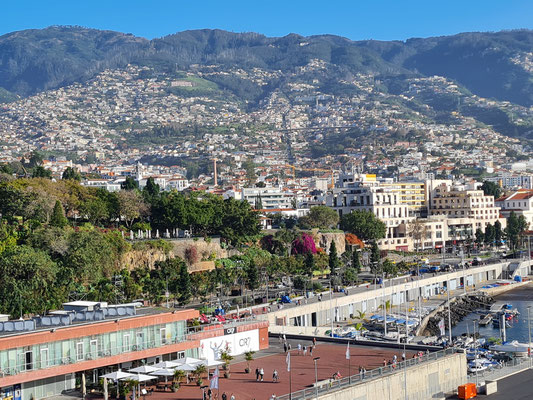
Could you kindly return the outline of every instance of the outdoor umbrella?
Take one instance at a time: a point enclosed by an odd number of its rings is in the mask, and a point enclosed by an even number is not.
[[[168,377],[170,376],[174,376],[175,370],[173,369],[160,369],[150,373],[151,375],[158,376],[164,376],[165,378],[165,383],[169,382],[168,381]]]
[[[159,368],[153,366],[147,365],[142,365],[144,366],[137,367],[129,370],[129,372],[144,374],[150,373],[158,370]]]
[[[192,371],[196,370],[196,369],[198,365],[184,364],[179,364],[175,369],[179,370],[188,371]]]
[[[159,376],[163,376],[167,377],[169,376],[173,376],[175,372],[175,369],[160,369],[150,373],[150,375]]]
[[[130,377],[126,378],[122,378],[119,380],[130,380],[128,379],[134,380],[138,382],[145,382],[151,380],[156,379],[156,377],[143,374],[135,374]]]
[[[210,368],[222,365],[224,364],[224,362],[216,360],[202,360],[202,364],[206,366],[208,368]]]
[[[191,357],[188,357],[181,359],[173,361],[179,364],[189,364],[191,365],[198,364],[202,363],[202,360]]]
[[[153,367],[157,368],[158,369],[169,369],[177,367],[180,363],[173,361],[163,361],[153,365]]]
[[[127,378],[131,378],[135,377],[135,374],[133,374],[121,371],[122,370],[119,370],[114,372],[103,375],[101,377],[109,379],[116,381],[120,379]]]

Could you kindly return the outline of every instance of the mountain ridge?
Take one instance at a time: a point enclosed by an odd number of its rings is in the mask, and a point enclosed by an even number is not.
[[[237,33],[216,29],[188,30],[150,40],[127,33],[72,26],[53,26],[48,28],[17,31],[0,36],[0,86],[14,95],[27,96],[45,90],[59,88],[73,83],[86,81],[105,69],[121,68],[130,63],[150,65],[164,71],[177,67],[186,69],[194,65],[221,64],[245,69],[257,67],[272,70],[289,71],[305,65],[315,58],[336,65],[339,74],[331,77],[340,81],[347,75],[363,73],[384,77],[400,75],[427,76],[439,75],[454,80],[472,92],[484,97],[513,102],[528,107],[533,106],[533,69],[528,70],[533,52],[533,30],[518,30],[494,32],[470,32],[447,36],[408,39],[404,41],[355,40],[331,34],[304,36],[293,34],[280,37],[269,37],[255,32]]]

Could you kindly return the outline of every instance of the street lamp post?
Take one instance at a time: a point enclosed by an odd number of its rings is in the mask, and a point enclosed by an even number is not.
[[[331,270],[330,273],[330,311],[331,329],[331,337],[333,337],[333,327],[334,311],[332,299],[332,291],[333,293],[332,285],[332,281]]]
[[[528,310],[531,310],[531,306],[527,306],[527,326],[528,336],[529,340],[527,344],[527,357],[529,361],[529,368],[531,368],[531,321],[529,318],[530,311]]]
[[[448,326],[450,346],[452,343],[452,333],[451,316],[451,312],[450,293],[450,282],[448,279],[447,284],[447,292],[448,312]]]
[[[386,322],[387,313],[386,309],[387,307],[385,293],[385,275],[383,272],[382,277],[382,290],[383,306],[384,322],[383,320],[384,326],[384,334],[386,337],[387,333],[387,320]]]
[[[317,362],[320,358],[321,357],[316,357],[314,358],[313,358],[315,370],[315,383],[316,399],[318,399],[318,383],[317,366]]]
[[[477,321],[475,320],[473,321],[474,329],[474,337],[475,353],[474,364],[475,368],[476,380],[476,388],[477,388],[479,383],[478,380],[478,369],[477,350],[477,346],[476,329],[476,325]]]

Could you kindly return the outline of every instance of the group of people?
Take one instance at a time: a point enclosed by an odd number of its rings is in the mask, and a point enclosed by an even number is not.
[[[218,400],[218,393],[217,393],[213,391],[209,388],[206,393],[205,391],[204,394],[204,400]],[[223,393],[221,397],[222,400],[236,400],[235,396],[232,392],[229,398],[227,394],[228,393],[224,392]]]
[[[298,343],[297,347],[298,355],[301,355],[306,356],[308,352],[311,357],[312,357],[314,349],[316,345],[316,338],[313,338],[313,341],[311,345],[307,346],[300,343]],[[284,342],[283,343],[284,351],[286,353],[291,351],[292,347],[290,343],[288,343],[285,335],[280,334],[279,337],[280,343]]]

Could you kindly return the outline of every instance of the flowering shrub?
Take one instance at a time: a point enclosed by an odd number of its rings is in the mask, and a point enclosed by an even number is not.
[[[310,252],[313,254],[316,254],[317,250],[312,236],[306,233],[301,233],[303,234],[292,242],[292,255],[302,254],[306,254]]]
[[[345,239],[348,244],[352,245],[356,245],[363,249],[365,245],[364,244],[357,236],[351,233],[347,233],[345,236]]]

